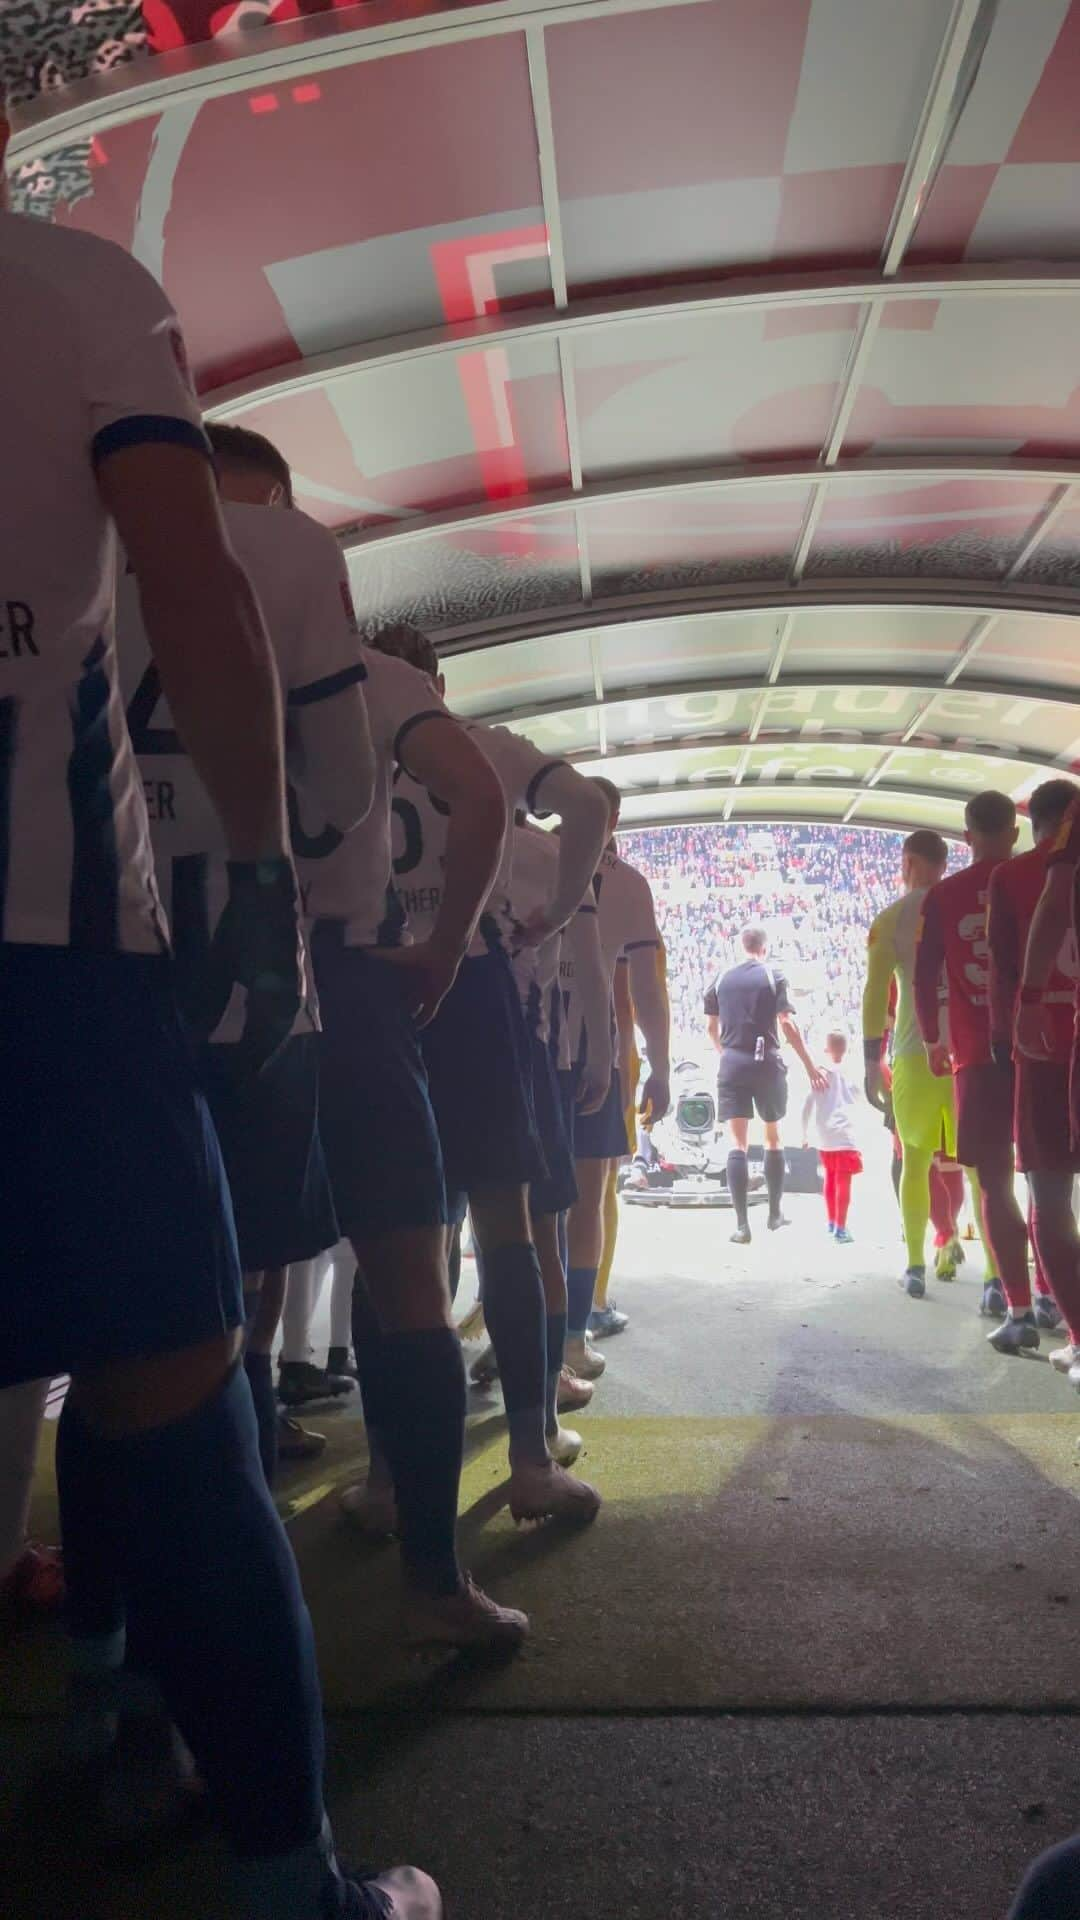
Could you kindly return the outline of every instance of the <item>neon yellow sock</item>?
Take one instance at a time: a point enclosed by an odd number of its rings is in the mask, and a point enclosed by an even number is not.
[[[614,1163],[609,1170],[604,1192],[603,1211],[604,1241],[603,1255],[598,1270],[594,1301],[594,1310],[601,1310],[608,1305],[608,1288],[614,1260],[619,1226],[619,1214],[617,1190],[617,1167]]]
[[[929,1199],[929,1178],[932,1153],[919,1148],[915,1148],[904,1142],[899,1198],[909,1266],[925,1266],[925,1243],[930,1214]]]

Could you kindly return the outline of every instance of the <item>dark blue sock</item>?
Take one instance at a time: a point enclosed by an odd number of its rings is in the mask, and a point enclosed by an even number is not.
[[[377,1347],[369,1343],[364,1359],[356,1352],[365,1408],[377,1422],[376,1433],[389,1464],[395,1490],[403,1564],[416,1585],[437,1594],[457,1592],[462,1578],[456,1552],[457,1509],[464,1445],[466,1382],[460,1343],[453,1328],[443,1327],[411,1332],[379,1333]]]
[[[564,1362],[567,1325],[567,1316],[565,1312],[554,1314],[548,1313],[546,1321],[547,1346],[546,1399],[546,1430],[549,1436],[557,1432],[558,1426],[558,1389],[561,1370]]]
[[[593,1303],[598,1269],[594,1266],[576,1267],[572,1266],[567,1269],[567,1330],[570,1338],[583,1338],[586,1331]]]
[[[247,1351],[244,1356],[244,1369],[250,1386],[258,1432],[259,1453],[268,1487],[273,1487],[277,1467],[278,1447],[278,1406],[273,1380],[271,1354]]]
[[[764,1171],[768,1196],[768,1208],[770,1218],[776,1218],[780,1213],[782,1204],[786,1171],[785,1156],[782,1149],[767,1149],[764,1154]]]
[[[560,1258],[564,1274],[568,1271],[569,1264],[568,1247],[568,1216],[566,1211],[561,1211],[557,1217],[557,1239]]]
[[[106,1532],[112,1543],[121,1585],[170,1712],[197,1759],[234,1848],[243,1855],[278,1856],[315,1843],[322,1829],[323,1730],[312,1632],[291,1550],[272,1502],[259,1458],[256,1424],[246,1375],[237,1367],[213,1396],[192,1414],[158,1428],[114,1438],[93,1430],[69,1400],[67,1443],[92,1457],[103,1491]]]
[[[1069,1839],[1041,1855],[1029,1870],[1010,1913],[1009,1920],[1074,1920],[1080,1909],[1080,1834]]]
[[[509,1428],[511,1464],[544,1463],[548,1458],[545,1434],[546,1377],[546,1316],[541,1273],[534,1246],[528,1243],[502,1246],[484,1255],[484,1310],[486,1326],[497,1358]]]

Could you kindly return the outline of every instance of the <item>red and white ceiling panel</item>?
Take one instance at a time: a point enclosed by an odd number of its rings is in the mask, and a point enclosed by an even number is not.
[[[879,256],[939,47],[945,16],[938,0],[707,0],[706,4],[606,16],[550,27],[545,35],[567,275],[572,294],[765,264],[873,264]]]
[[[1080,256],[1080,118],[1076,110],[1077,73],[1080,68],[1080,5],[1077,0],[1001,0],[976,79],[919,222],[908,257],[911,263],[1032,259],[1076,261]]]
[[[431,514],[477,502],[509,504],[517,497],[569,485],[568,448],[556,348],[550,337],[528,338],[430,355],[353,373],[236,411],[226,416],[269,436],[286,454],[294,471],[297,497],[303,508],[332,527],[390,528],[418,514]]]
[[[852,417],[844,439],[844,453],[959,454],[976,451],[985,456],[1074,459],[1080,456],[1080,376],[1075,345],[1080,329],[1080,297],[1060,294],[957,294],[950,298],[897,300],[886,304],[857,390]]]
[[[857,307],[848,302],[809,307],[751,308],[585,328],[569,344],[584,478],[599,479],[644,469],[759,459],[814,459],[825,442],[853,336]]]

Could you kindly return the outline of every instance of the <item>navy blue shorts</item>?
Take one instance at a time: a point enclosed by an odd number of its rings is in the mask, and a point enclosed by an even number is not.
[[[625,1124],[621,1078],[616,1067],[604,1103],[598,1111],[587,1115],[575,1107],[574,1124],[574,1153],[576,1159],[615,1159],[623,1157],[630,1151]]]
[[[546,1175],[531,1182],[529,1197],[530,1213],[534,1218],[566,1211],[575,1203],[577,1196],[573,1149],[567,1130],[563,1093],[547,1044],[535,1036],[531,1036],[533,1108],[538,1135],[546,1166]]]
[[[361,948],[346,948],[337,925],[319,922],[313,934],[311,948],[323,1027],[321,1038],[319,1131],[341,1233],[354,1240],[377,1239],[399,1230],[445,1224],[447,1216],[441,1151],[419,1039],[394,963]]]
[[[170,963],[166,957],[0,945],[0,1247],[0,1386],[64,1372],[85,1373],[107,1362],[182,1349],[242,1324],[243,1306],[233,1218],[218,1143],[173,999]]]
[[[257,1078],[236,1079],[236,1046],[208,1044],[202,1055],[204,1086],[221,1147],[231,1194],[241,1263],[245,1274],[309,1259],[336,1244],[340,1236],[319,1135],[319,1037],[315,1033],[294,1035]]]
[[[532,1111],[530,1039],[509,962],[502,951],[464,960],[456,980],[433,1021],[421,1031],[420,1039],[443,1150],[448,1194],[452,1197],[483,1185],[526,1185],[544,1173],[544,1162]]]

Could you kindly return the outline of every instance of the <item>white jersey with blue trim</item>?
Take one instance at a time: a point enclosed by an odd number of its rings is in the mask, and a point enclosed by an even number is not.
[[[444,703],[426,676],[401,660],[365,646],[362,655],[368,671],[364,689],[375,762],[374,798],[368,815],[346,835],[314,818],[301,795],[290,816],[292,840],[308,923],[331,922],[340,927],[346,946],[400,946],[412,937],[392,886],[391,799],[395,772],[408,770],[408,735],[417,724],[433,717],[450,718]]]
[[[601,857],[592,885],[596,906],[603,961],[609,985],[613,988],[616,966],[637,949],[662,947],[651,887],[645,876],[622,860],[612,842]],[[566,955],[561,963],[560,972],[570,1049],[575,1061],[584,1056],[587,1045],[583,1007],[575,988],[572,956]]]
[[[0,471],[0,940],[104,951],[160,952],[167,941],[154,879],[146,811],[117,682],[114,637],[117,549],[115,532],[95,482],[95,467],[111,453],[151,443],[185,446],[209,456],[175,313],[153,278],[120,248],[97,238],[0,211],[0,413],[4,445]]]
[[[225,502],[222,511],[229,539],[254,588],[262,609],[284,699],[287,755],[295,712],[367,678],[366,653],[359,639],[343,553],[332,534],[298,510]],[[117,629],[120,680],[131,739],[136,750],[148,813],[158,886],[177,951],[205,949],[228,897],[227,849],[218,817],[201,779],[175,732],[142,620],[136,583],[129,573],[122,579],[118,596]],[[246,995],[237,986],[214,1040],[238,1040],[243,1028]],[[305,1001],[297,1016],[294,1032],[314,1031],[314,991],[309,971]]]
[[[542,1042],[554,1045],[557,1064],[570,1067],[569,1048],[563,1042],[565,1027],[559,995],[560,964],[573,921],[537,946],[516,944],[511,956],[515,980],[530,1029]],[[558,888],[559,844],[554,835],[528,824],[513,827],[513,863],[511,879],[511,905],[516,922],[523,924],[550,905]],[[591,889],[576,911],[595,915],[595,903]]]
[[[394,890],[414,940],[426,940],[433,930],[442,899],[447,833],[448,807],[436,796],[401,770],[394,782]],[[564,762],[540,751],[530,740],[508,728],[466,722],[466,731],[494,768],[503,790],[510,821],[518,810],[532,811],[544,775]],[[514,950],[517,919],[512,893],[515,838],[509,827],[503,841],[499,866],[468,951],[471,958],[499,949],[510,955]]]

